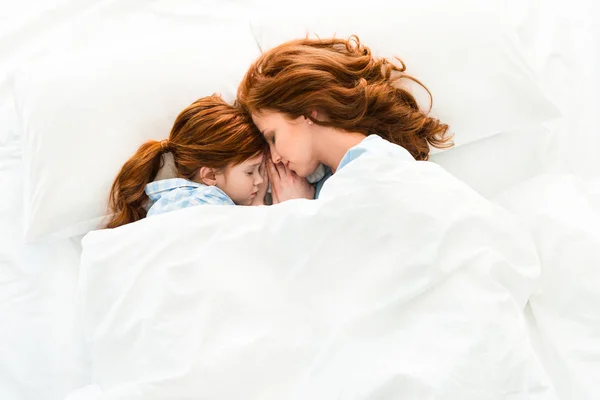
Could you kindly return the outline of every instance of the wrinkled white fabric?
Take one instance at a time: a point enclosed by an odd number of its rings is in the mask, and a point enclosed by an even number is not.
[[[392,398],[529,399],[554,399],[553,393],[529,343],[522,311],[537,281],[540,266],[532,241],[507,212],[487,201],[433,163],[364,157],[344,167],[327,182],[319,200],[295,200],[271,207],[195,207],[158,216],[112,230],[94,231],[84,238],[79,300],[92,356],[92,382],[102,388],[102,395],[80,399],[236,398],[255,399],[388,399]]]
[[[537,247],[542,267],[542,272],[539,289],[532,295],[530,301],[533,318],[538,328],[544,365],[562,399],[579,399],[592,400],[600,398],[600,307],[600,180],[583,180],[571,175],[549,174],[536,177],[510,189],[497,198],[498,202],[516,215],[530,231]]]

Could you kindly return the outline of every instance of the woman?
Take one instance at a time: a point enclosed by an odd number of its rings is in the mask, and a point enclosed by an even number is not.
[[[362,154],[387,154],[397,156],[412,156],[411,159],[428,160],[430,146],[445,148],[452,146],[447,126],[423,112],[412,94],[398,85],[403,78],[411,80],[426,88],[420,82],[404,73],[405,65],[400,61],[400,67],[385,59],[373,57],[369,48],[363,45],[355,35],[347,39],[303,39],[287,42],[262,54],[250,68],[238,89],[238,102],[251,113],[253,121],[269,143],[272,162],[268,163],[274,203],[296,198],[318,198],[322,185],[335,171]],[[304,179],[316,170],[321,163],[328,167],[325,177],[314,188]]]

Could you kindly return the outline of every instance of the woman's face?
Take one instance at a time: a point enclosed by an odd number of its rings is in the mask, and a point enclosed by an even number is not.
[[[315,171],[320,163],[314,151],[313,140],[315,131],[313,122],[305,117],[301,117],[291,120],[281,113],[269,111],[265,111],[258,114],[253,114],[252,117],[255,124],[262,133],[269,144],[271,156],[274,163],[280,162],[286,165],[299,176],[306,177]]]

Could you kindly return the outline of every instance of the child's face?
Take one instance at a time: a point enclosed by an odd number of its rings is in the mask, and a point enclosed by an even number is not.
[[[250,205],[256,196],[259,190],[259,186],[263,181],[264,169],[263,156],[262,154],[236,165],[227,167],[224,172],[216,175],[216,186],[225,192],[232,200],[236,205]]]

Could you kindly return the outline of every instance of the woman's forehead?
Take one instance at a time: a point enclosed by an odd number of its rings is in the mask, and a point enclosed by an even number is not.
[[[252,118],[256,125],[267,123],[278,119],[278,113],[273,111],[267,110],[256,113],[252,113]]]
[[[284,126],[297,124],[299,122],[299,118],[291,119],[283,113],[271,110],[255,114],[252,114],[253,122],[259,129],[264,135],[265,130],[272,129],[278,126]]]

